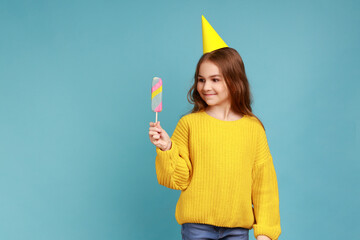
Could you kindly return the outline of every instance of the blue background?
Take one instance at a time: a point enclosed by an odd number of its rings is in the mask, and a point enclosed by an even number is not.
[[[0,0],[0,240],[79,239],[181,239],[180,227],[175,219],[175,208],[180,192],[159,185],[156,178],[155,165],[156,152],[148,137],[149,121],[155,121],[155,114],[151,110],[151,82],[154,75],[163,78],[163,110],[159,115],[162,127],[171,135],[181,115],[191,108],[185,97],[191,85],[196,64],[202,54],[201,13],[205,17],[228,45],[238,50],[244,61],[254,99],[253,111],[264,123],[278,178],[282,233],[279,239],[349,239],[358,235],[360,190],[359,186],[360,112],[359,107],[360,3],[355,1],[202,1],[8,1]],[[252,230],[250,239],[254,239]]]

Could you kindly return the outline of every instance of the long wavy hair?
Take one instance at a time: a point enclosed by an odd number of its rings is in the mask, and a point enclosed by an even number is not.
[[[247,115],[255,117],[261,124],[265,131],[264,126],[260,119],[253,114],[251,105],[252,103],[252,97],[248,80],[245,71],[245,66],[239,53],[234,49],[229,47],[225,47],[203,54],[197,64],[194,79],[194,83],[188,92],[187,99],[190,103],[194,105],[193,109],[187,113],[193,113],[205,110],[208,105],[201,97],[197,90],[198,78],[200,66],[204,61],[209,61],[216,65],[219,68],[220,72],[223,76],[231,97],[231,110],[242,115]]]

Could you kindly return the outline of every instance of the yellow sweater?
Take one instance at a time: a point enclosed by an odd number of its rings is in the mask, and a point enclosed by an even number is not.
[[[278,238],[281,232],[280,221],[278,188],[276,175],[265,132],[259,121],[254,117],[246,115],[240,119],[233,121],[224,121],[213,117],[203,111],[183,116],[179,121],[171,137],[172,145],[171,150],[163,151],[156,146],[157,154],[155,164],[157,179],[160,184],[171,189],[182,190],[176,206],[175,217],[180,226],[184,223],[200,223],[223,227],[240,227],[249,229],[253,228],[255,237],[259,235],[265,235],[274,240]]]

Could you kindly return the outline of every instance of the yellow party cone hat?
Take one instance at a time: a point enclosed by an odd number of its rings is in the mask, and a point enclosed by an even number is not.
[[[229,47],[227,45],[221,38],[209,23],[202,14],[202,26],[203,46],[203,53],[211,52],[211,51],[225,47]]]

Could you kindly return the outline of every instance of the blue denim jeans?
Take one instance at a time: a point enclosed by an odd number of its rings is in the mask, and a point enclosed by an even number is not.
[[[238,227],[235,228],[219,227],[207,224],[191,223],[184,223],[181,227],[182,240],[210,240],[208,239],[215,240],[249,240],[249,229]]]

